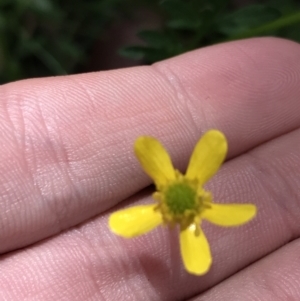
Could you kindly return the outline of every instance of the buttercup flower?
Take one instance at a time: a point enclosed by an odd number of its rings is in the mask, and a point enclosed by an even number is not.
[[[217,172],[225,158],[227,151],[227,142],[225,137],[219,130],[210,130],[198,141],[192,155],[185,175],[174,169],[170,157],[162,145],[155,138],[147,136],[140,137],[136,140],[134,148],[137,157],[145,171],[153,180],[157,190],[152,197],[157,201],[153,204],[136,206],[113,213],[108,220],[111,231],[123,237],[130,238],[146,233],[161,224],[173,226],[178,224],[180,231],[180,248],[184,264],[187,271],[196,275],[202,275],[209,271],[212,261],[209,244],[200,226],[202,219],[224,227],[241,225],[251,220],[256,215],[256,206],[252,204],[218,204],[212,202],[212,193],[203,189],[203,185]]]

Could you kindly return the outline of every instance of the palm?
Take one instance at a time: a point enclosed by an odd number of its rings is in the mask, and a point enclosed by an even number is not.
[[[1,249],[2,253],[0,287],[0,300],[186,300],[198,295],[194,300],[271,300],[299,299],[299,244],[297,240],[300,232],[299,156],[300,126],[299,45],[291,42],[271,39],[256,39],[207,48],[149,67],[61,78],[35,80],[1,86],[0,120],[2,148],[0,159]],[[176,230],[159,228],[148,234],[131,240],[125,240],[112,234],[107,227],[107,218],[112,211],[125,205],[150,202],[150,180],[140,168],[131,150],[135,138],[142,134],[150,134],[162,140],[170,151],[175,165],[184,170],[192,148],[202,132],[210,128],[219,128],[229,139],[229,155],[222,169],[208,185],[217,202],[256,203],[259,215],[250,223],[235,229],[224,229],[205,224],[204,228],[211,245],[214,260],[211,271],[203,277],[195,277],[186,273],[181,263]]]

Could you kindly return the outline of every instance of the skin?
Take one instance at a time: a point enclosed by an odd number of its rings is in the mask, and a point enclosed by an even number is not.
[[[0,227],[1,255],[0,300],[175,300],[221,301],[232,300],[300,300],[300,175],[300,45],[290,41],[271,38],[261,38],[222,44],[198,50],[149,66],[72,76],[26,80],[0,86]],[[177,231],[161,227],[146,235],[127,240],[112,234],[107,227],[107,220],[110,213],[125,206],[152,202],[150,180],[142,170],[133,154],[133,141],[140,135],[151,135],[159,139],[169,151],[176,167],[185,170],[194,145],[204,132],[213,127],[225,132],[229,143],[227,161],[219,172],[207,185],[217,203],[256,203],[259,213],[252,222],[237,228],[223,228],[203,223],[203,228],[210,242],[214,261],[210,273],[201,277],[192,276],[185,272],[180,256]]]

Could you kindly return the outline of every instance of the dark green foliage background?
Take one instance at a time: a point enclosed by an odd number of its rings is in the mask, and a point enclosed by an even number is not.
[[[156,30],[136,31],[143,44],[124,47],[119,50],[120,54],[129,58],[142,60],[143,63],[151,63],[197,48],[221,42],[256,36],[273,35],[300,41],[300,5],[298,0],[283,0],[255,1],[251,5],[239,6],[234,1],[226,0],[100,0],[0,0],[0,83],[24,78],[75,73],[81,70],[85,63],[91,49],[98,39],[107,32],[112,24],[134,18],[137,13],[141,9],[150,11],[160,20]]]
[[[150,63],[201,47],[221,42],[251,37],[269,35],[283,37],[295,40],[300,42],[300,1],[290,0],[254,1],[254,4],[240,7],[233,5],[232,1],[226,0],[166,0],[156,2],[163,19],[160,30],[144,31],[138,32],[138,36],[145,42],[145,45],[128,47],[121,49],[120,53],[134,59],[143,59],[145,62]]]
[[[67,74],[75,72],[85,61],[88,51],[99,37],[113,20],[121,17],[123,9],[121,5],[122,0],[4,0],[0,0],[0,82],[5,82],[25,78],[42,76]]]

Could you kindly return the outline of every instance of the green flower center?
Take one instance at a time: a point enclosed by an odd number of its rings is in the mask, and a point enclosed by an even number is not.
[[[177,183],[168,187],[168,188],[165,193],[165,202],[166,204],[169,209],[169,211],[175,215],[179,215],[184,214],[188,209],[188,211],[197,209],[197,194],[195,190],[189,185],[185,183]]]

